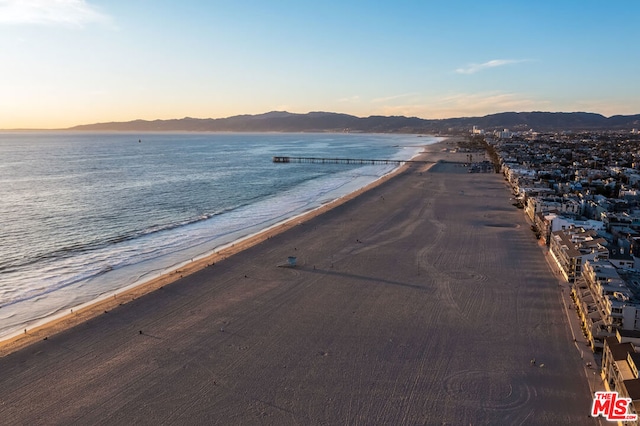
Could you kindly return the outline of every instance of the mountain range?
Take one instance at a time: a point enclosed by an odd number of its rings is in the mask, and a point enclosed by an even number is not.
[[[252,132],[340,132],[344,131],[382,133],[423,133],[430,134],[460,132],[467,132],[474,126],[489,131],[507,129],[514,131],[519,131],[532,129],[540,132],[557,131],[630,130],[640,128],[640,115],[619,115],[608,117],[595,113],[577,112],[507,112],[488,115],[481,117],[470,117],[439,119],[424,119],[415,117],[395,116],[371,116],[364,118],[346,114],[327,112],[311,112],[304,114],[299,114],[280,111],[274,111],[263,114],[253,115],[241,115],[216,119],[200,119],[187,117],[180,119],[158,120],[137,120],[125,122],[100,123],[76,126],[67,130],[96,131],[197,131]]]

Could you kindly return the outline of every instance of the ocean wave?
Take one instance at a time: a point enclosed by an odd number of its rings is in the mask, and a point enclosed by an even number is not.
[[[0,262],[0,273],[10,273],[29,266],[40,264],[44,261],[67,259],[85,253],[92,252],[123,243],[133,241],[139,238],[180,228],[211,219],[213,217],[226,213],[242,206],[225,209],[213,213],[203,214],[194,218],[171,223],[153,225],[143,229],[133,231],[126,234],[118,235],[106,238],[81,242],[63,247],[47,252],[33,254],[33,256],[15,261],[10,261]]]
[[[321,205],[365,185],[390,171],[392,167],[364,166],[310,168],[303,165],[273,165],[270,160],[254,162],[236,175],[230,172],[207,174],[218,155],[225,154],[209,151],[207,161],[196,164],[204,155],[185,154],[183,143],[170,145],[172,150],[154,158],[166,157],[165,171],[156,163],[147,164],[155,177],[166,173],[190,173],[199,177],[192,186],[188,186],[190,177],[181,175],[175,179],[168,177],[158,183],[160,188],[143,185],[139,179],[133,193],[126,178],[112,182],[116,176],[111,169],[106,182],[110,196],[90,192],[100,190],[100,186],[73,188],[73,197],[66,199],[57,213],[55,209],[36,213],[48,217],[47,223],[60,229],[47,235],[35,228],[33,236],[48,238],[37,244],[27,245],[15,237],[16,249],[0,248],[0,288],[11,289],[0,294],[0,305],[6,313],[8,309],[21,311],[20,318],[42,318],[44,314],[89,301],[100,295],[134,283],[231,242]],[[348,140],[355,155],[359,149],[368,154],[371,149],[368,135],[359,139],[338,135],[314,145],[315,152],[300,151],[300,155],[323,155],[321,150],[339,146],[342,140]],[[288,136],[270,135],[259,142],[252,142],[256,152],[283,152],[283,146],[291,152],[294,140],[288,145],[277,140]],[[103,164],[115,155],[112,148],[102,151],[99,164],[90,160],[76,163],[96,173],[106,168]],[[398,148],[391,149],[387,146],[379,150],[387,156],[408,156],[408,151],[397,154]],[[242,154],[251,148],[234,144],[231,148]],[[99,202],[93,210],[86,208],[91,199]],[[24,222],[19,232],[29,232],[29,224]],[[149,161],[133,156],[122,161]],[[183,164],[189,167],[183,171],[179,167]],[[0,337],[5,326],[0,325]],[[161,198],[167,193],[171,199]]]

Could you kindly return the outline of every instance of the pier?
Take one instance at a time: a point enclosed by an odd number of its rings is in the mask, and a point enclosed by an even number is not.
[[[343,158],[331,158],[309,157],[299,157],[277,156],[273,156],[273,163],[304,163],[327,164],[357,164],[368,165],[391,164],[395,164],[397,165],[405,163],[433,163],[433,161],[402,160],[378,159],[365,159]]]

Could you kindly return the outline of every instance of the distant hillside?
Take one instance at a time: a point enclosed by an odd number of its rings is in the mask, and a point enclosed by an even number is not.
[[[430,133],[467,131],[473,126],[490,131],[506,128],[513,130],[559,131],[602,130],[629,130],[640,127],[640,115],[605,117],[599,114],[579,112],[565,113],[539,112],[507,112],[478,117],[451,118],[438,120],[399,116],[373,116],[362,118],[345,114],[326,112],[313,112],[302,114],[275,111],[257,115],[242,115],[218,119],[203,119],[189,118],[165,120],[118,122],[91,124],[72,127],[68,130],[99,131],[216,131],[239,132],[339,132],[343,131],[387,133]]]

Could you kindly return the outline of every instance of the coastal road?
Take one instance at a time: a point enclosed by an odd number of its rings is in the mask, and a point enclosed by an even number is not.
[[[152,424],[270,424],[274,425],[357,424],[432,425],[505,424],[598,424],[588,416],[591,404],[588,386],[564,316],[558,286],[522,214],[509,201],[510,192],[500,174],[469,173],[457,162],[439,162],[428,170],[418,164],[367,193],[225,260],[80,325],[0,359],[0,424]],[[298,257],[296,268],[280,267],[290,255]],[[444,159],[455,160],[455,154],[442,154]]]

